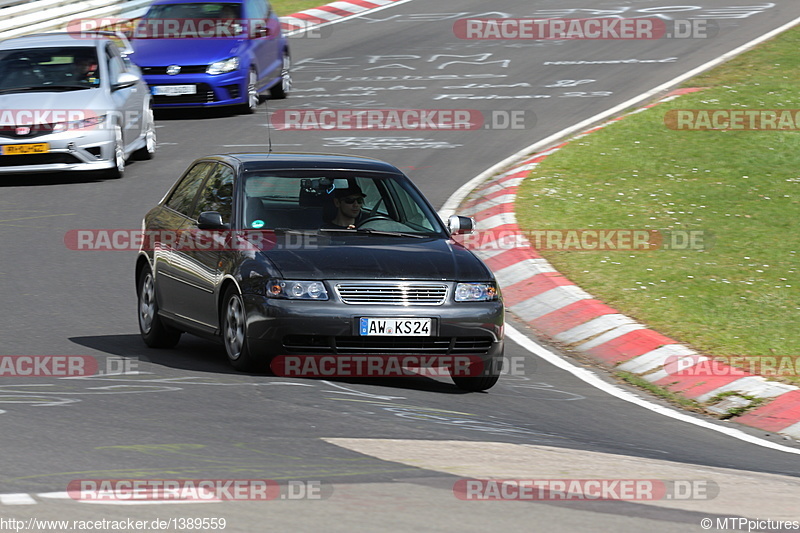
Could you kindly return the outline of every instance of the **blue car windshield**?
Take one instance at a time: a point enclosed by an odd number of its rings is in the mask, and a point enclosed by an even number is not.
[[[98,87],[100,83],[100,72],[95,47],[54,47],[52,48],[42,48],[7,50],[0,51],[0,93],[46,90],[87,89]]]
[[[178,20],[185,19],[238,19],[241,15],[240,5],[232,3],[188,3],[184,4],[160,4],[151,6],[144,19],[174,19]]]
[[[137,39],[188,38],[219,37],[233,37],[242,31],[241,5],[234,3],[172,3],[152,5],[144,17],[137,22],[133,36]]]

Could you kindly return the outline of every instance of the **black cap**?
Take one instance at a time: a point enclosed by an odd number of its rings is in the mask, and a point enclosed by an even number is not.
[[[358,185],[351,185],[346,188],[338,188],[334,189],[333,193],[336,198],[340,198],[357,195],[363,198],[367,196],[363,192]]]

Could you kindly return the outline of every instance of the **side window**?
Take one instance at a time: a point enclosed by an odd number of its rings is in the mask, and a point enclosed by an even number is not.
[[[262,20],[267,18],[268,11],[268,7],[267,3],[263,0],[249,0],[246,4],[249,18],[255,19]]]
[[[201,192],[198,201],[191,218],[196,219],[200,213],[208,211],[216,211],[221,214],[224,223],[231,223],[234,191],[234,170],[226,164],[217,164],[212,171]]]
[[[166,203],[166,206],[184,215],[188,216],[196,195],[204,179],[213,163],[207,162],[201,162],[190,169],[173,192]]]

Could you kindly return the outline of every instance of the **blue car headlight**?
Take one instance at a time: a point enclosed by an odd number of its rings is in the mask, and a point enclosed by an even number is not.
[[[477,283],[457,283],[455,293],[455,302],[471,302],[494,301],[498,300],[499,294],[495,283],[489,282],[481,282]]]
[[[320,281],[273,280],[270,280],[267,286],[267,296],[273,298],[308,300],[328,300],[328,295],[324,284]]]
[[[207,68],[206,73],[212,75],[216,75],[234,71],[238,69],[240,64],[238,57],[232,57],[221,61],[217,61],[210,64]]]

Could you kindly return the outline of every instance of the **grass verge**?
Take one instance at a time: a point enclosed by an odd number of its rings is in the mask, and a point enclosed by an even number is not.
[[[800,109],[800,91],[795,80],[800,79],[800,29],[796,28],[691,81],[688,85],[707,88],[628,117],[586,137],[574,141],[539,165],[522,185],[515,210],[522,229],[635,229],[702,232],[703,246],[698,249],[633,251],[588,251],[542,250],[543,255],[571,280],[618,310],[708,355],[789,356],[796,358],[800,351],[800,282],[797,275],[800,263],[800,131],[675,131],[664,124],[670,109]],[[779,377],[800,384],[797,374]]]
[[[273,0],[270,2],[275,12],[280,16],[286,16],[303,10],[318,7],[330,3],[324,0]]]

